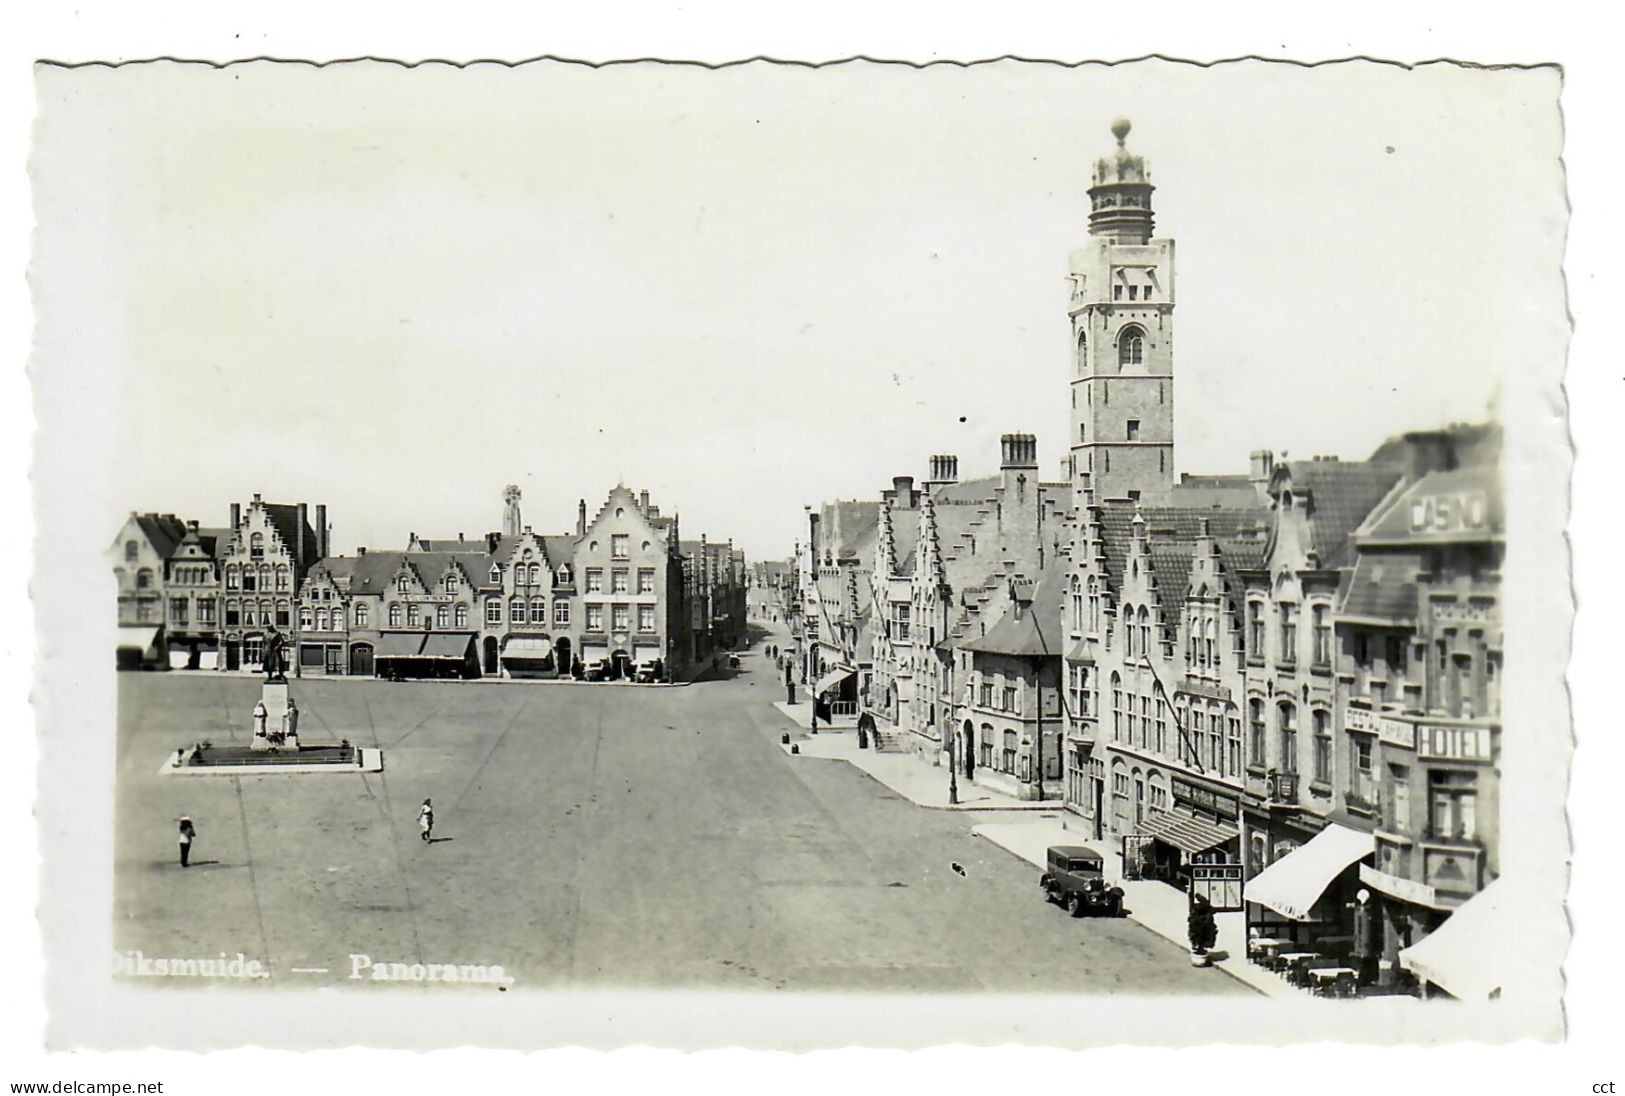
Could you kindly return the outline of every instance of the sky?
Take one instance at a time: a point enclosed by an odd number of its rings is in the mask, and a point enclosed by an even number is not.
[[[38,224],[33,272],[41,457],[82,465],[83,519],[110,542],[129,510],[160,510],[223,526],[233,500],[327,503],[335,552],[500,528],[503,485],[519,484],[527,524],[563,532],[617,482],[648,491],[690,538],[731,539],[754,559],[787,557],[802,529],[803,504],[877,495],[897,474],[924,478],[931,453],[956,453],[962,478],[993,471],[1002,432],[1036,433],[1045,473],[1058,476],[1068,429],[1067,254],[1086,239],[1090,163],[1112,149],[1111,120],[1132,118],[1128,147],[1150,161],[1159,236],[1177,240],[1174,354],[1177,470],[1244,472],[1250,449],[1363,458],[1392,432],[1495,415],[1505,375],[1554,320],[1545,260],[1563,221],[1555,74],[1432,66],[1142,63],[1074,68],[1006,62],[975,67],[589,66],[174,65],[38,70],[39,117],[31,166]]]

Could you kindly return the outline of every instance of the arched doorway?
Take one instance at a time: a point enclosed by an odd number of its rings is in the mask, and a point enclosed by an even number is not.
[[[568,637],[559,637],[555,644],[557,670],[561,674],[569,674],[572,669],[572,656],[571,643]]]
[[[869,736],[875,732],[875,723],[873,717],[865,712],[858,720],[857,727],[858,749],[865,749],[869,747]]]
[[[962,730],[960,748],[963,775],[968,779],[973,778],[975,765],[975,738],[973,724],[967,720],[964,724]]]
[[[357,643],[351,646],[349,661],[351,676],[374,676],[374,650],[371,644],[364,643]]]
[[[484,673],[494,675],[500,671],[499,661],[499,647],[497,639],[493,636],[486,636],[483,642],[483,653]]]
[[[630,654],[625,649],[618,649],[611,655],[611,677],[615,680],[631,679],[632,675],[632,662]]]

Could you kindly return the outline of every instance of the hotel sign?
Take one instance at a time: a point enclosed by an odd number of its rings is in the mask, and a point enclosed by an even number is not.
[[[1235,798],[1222,795],[1185,780],[1175,777],[1171,779],[1171,791],[1176,800],[1183,800],[1194,806],[1208,811],[1220,817],[1234,819],[1239,816],[1239,804]]]
[[[1410,531],[1414,533],[1451,533],[1486,529],[1488,522],[1488,499],[1485,491],[1475,490],[1423,496],[1413,499],[1410,505],[1409,516]]]
[[[1416,749],[1416,724],[1401,720],[1383,717],[1376,720],[1376,728],[1379,741],[1385,744],[1411,749]]]
[[[1352,707],[1345,709],[1345,730],[1362,733],[1376,733],[1377,718],[1370,710]]]
[[[1486,726],[1448,725],[1431,724],[1418,726],[1416,749],[1419,758],[1480,762],[1490,762],[1492,758],[1492,741],[1490,728]]]

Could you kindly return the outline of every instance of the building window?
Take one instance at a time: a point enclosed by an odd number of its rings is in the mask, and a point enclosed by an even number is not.
[[[417,627],[420,623],[420,606],[416,603],[410,603],[407,605],[406,622],[409,627]]]
[[[651,594],[655,592],[655,571],[651,568],[640,568],[638,572],[638,580],[637,593],[642,594]]]
[[[445,604],[441,604],[436,607],[435,618],[435,626],[442,629],[450,627],[451,623],[450,606]]]
[[[136,581],[136,589],[143,590],[151,589],[153,585],[154,573],[151,569],[143,568],[137,572]]]
[[[1146,606],[1141,606],[1138,610],[1137,620],[1140,634],[1139,641],[1139,653],[1141,657],[1149,659],[1151,652],[1151,635],[1150,616]]]
[[[502,569],[497,565],[493,565],[489,573],[489,579],[492,584],[501,584]]]
[[[1328,713],[1318,709],[1312,715],[1314,742],[1314,781],[1329,785],[1332,781],[1332,746],[1330,732],[1330,718]]]
[[[302,628],[310,628],[314,627],[314,615],[312,610],[309,606],[300,608],[300,624]]]
[[[276,603],[275,614],[276,625],[280,628],[285,628],[289,626],[291,618],[291,607],[289,603],[285,601],[280,601]]]
[[[183,626],[187,624],[188,616],[188,601],[184,598],[176,598],[171,600],[171,620],[174,624]]]
[[[1254,699],[1249,702],[1249,728],[1248,763],[1262,767],[1265,762],[1265,706],[1262,700]]]
[[[1241,740],[1240,721],[1237,717],[1229,716],[1227,722],[1227,758],[1226,773],[1232,777],[1239,777],[1241,770]]]
[[[244,568],[242,579],[242,587],[245,592],[256,592],[258,588],[257,575],[257,570],[251,567]]]
[[[1297,772],[1296,711],[1292,704],[1281,704],[1278,708],[1278,717],[1281,749],[1280,770],[1284,773],[1293,773]]]
[[[1350,791],[1355,798],[1367,804],[1375,803],[1375,784],[1372,766],[1373,741],[1370,737],[1362,735],[1350,735],[1351,769]]]
[[[1126,423],[1126,441],[1135,442],[1139,440],[1140,430],[1140,420],[1134,419],[1129,419]]]
[[[526,602],[521,598],[516,597],[510,601],[510,622],[514,624],[522,624],[527,622]]]
[[[593,593],[600,593],[603,589],[603,571],[599,568],[589,568],[586,572],[586,592]]]
[[[198,620],[200,624],[211,625],[215,623],[216,613],[216,603],[214,597],[205,597],[198,600]]]
[[[135,540],[126,541],[125,550],[125,560],[132,563],[138,561],[139,557],[139,542]]]
[[[1015,687],[1006,685],[1003,689],[1003,710],[1007,712],[1015,712],[1017,709],[1017,691]]]
[[[530,621],[534,624],[545,625],[547,620],[546,605],[544,600],[540,598],[532,598],[529,605],[530,613]]]
[[[388,608],[388,626],[393,628],[402,626],[402,606],[398,603],[391,602]]]
[[[528,584],[534,586],[538,586],[542,584],[542,568],[540,564],[533,563],[528,566]]]
[[[235,591],[240,588],[239,573],[238,569],[234,566],[226,568],[226,590]]]
[[[1430,776],[1430,808],[1429,830],[1432,837],[1443,840],[1470,841],[1476,839],[1476,777],[1474,773],[1454,771],[1431,771]]]
[[[1389,786],[1390,824],[1394,832],[1405,835],[1410,830],[1410,805],[1409,768],[1404,766],[1389,765]]]
[[[1280,632],[1280,643],[1279,662],[1295,662],[1298,614],[1298,606],[1290,603],[1284,603],[1279,606]]]
[[[487,625],[500,625],[502,621],[502,612],[500,599],[490,598],[485,601],[485,621]]]
[[[1122,734],[1122,695],[1119,675],[1114,672],[1111,678],[1113,741],[1120,741]]]
[[[459,628],[464,628],[468,627],[469,621],[469,609],[467,604],[459,603],[455,608],[455,626]]]
[[[315,617],[315,627],[317,631],[325,632],[330,630],[330,619],[327,609],[317,610]]]
[[[256,532],[250,536],[250,558],[253,560],[260,560],[264,558],[264,537],[262,533]]]
[[[397,577],[396,584],[396,589],[398,594],[404,595],[408,593],[408,577],[404,574]]]
[[[1163,698],[1159,696],[1156,703],[1156,713],[1155,750],[1160,754],[1166,754],[1167,712],[1167,706]]]
[[[629,559],[629,538],[627,534],[611,534],[611,556],[615,559]]]
[[[603,632],[603,609],[601,605],[593,604],[587,606],[586,615],[586,629],[590,632]]]
[[[612,573],[612,580],[611,593],[624,594],[629,592],[629,575],[627,570],[623,568],[617,568]]]
[[[459,582],[456,574],[450,573],[445,577],[444,584],[444,589],[447,594],[454,595],[458,593],[459,589]]]
[[[1265,638],[1265,628],[1263,606],[1261,602],[1253,601],[1248,603],[1248,656],[1254,659],[1264,658]]]
[[[1010,774],[1015,774],[1018,745],[1018,737],[1016,731],[1008,730],[1003,733],[1003,747],[1000,762],[1000,771]]]
[[[655,629],[655,611],[653,606],[638,606],[638,632],[643,633],[653,633]]]
[[[1140,328],[1131,326],[1124,329],[1118,338],[1119,368],[1142,365],[1144,358],[1144,334]]]
[[[228,626],[238,626],[241,622],[240,609],[238,603],[234,601],[228,601],[226,605],[225,614],[225,624]]]
[[[556,626],[568,626],[571,622],[571,613],[570,602],[563,600],[554,600],[554,622]]]
[[[1329,609],[1324,605],[1315,605],[1312,610],[1312,625],[1314,650],[1313,659],[1317,665],[1329,665],[1331,661],[1332,637]]]
[[[354,624],[357,628],[364,628],[368,626],[369,611],[366,603],[357,603],[354,608],[353,616]]]

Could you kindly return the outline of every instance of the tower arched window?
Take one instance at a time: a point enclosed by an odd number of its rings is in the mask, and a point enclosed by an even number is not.
[[[1124,327],[1118,338],[1118,360],[1120,369],[1141,366],[1144,362],[1145,336],[1143,330],[1136,326]]]
[[[1088,340],[1086,330],[1078,333],[1076,367],[1079,374],[1087,372],[1088,364]]]

